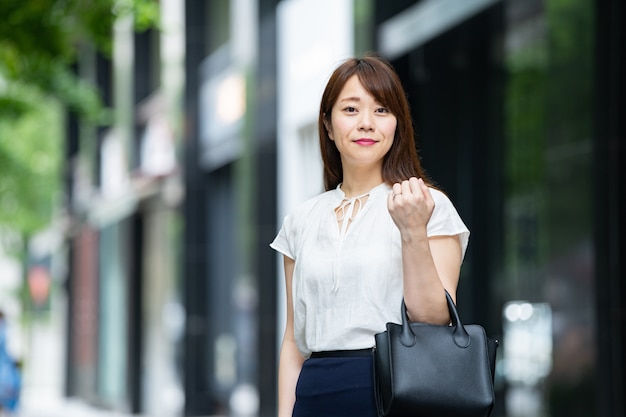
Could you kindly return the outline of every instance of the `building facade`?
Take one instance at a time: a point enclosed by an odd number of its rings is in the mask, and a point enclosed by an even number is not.
[[[113,29],[113,53],[105,57],[87,46],[80,51],[76,71],[81,78],[97,86],[104,104],[111,108],[112,122],[109,126],[95,126],[69,113],[67,120],[65,158],[65,239],[66,275],[64,284],[67,319],[64,328],[67,332],[65,394],[106,409],[161,415],[181,414],[184,403],[180,356],[184,326],[184,311],[179,271],[181,231],[179,208],[183,197],[182,166],[177,149],[180,138],[182,106],[183,45],[182,38],[183,9],[174,2],[163,1],[161,23],[164,31],[150,30],[138,33],[134,30],[132,18],[119,19]]]

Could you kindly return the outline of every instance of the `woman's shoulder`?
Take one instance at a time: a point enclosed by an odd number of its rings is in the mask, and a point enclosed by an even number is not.
[[[458,210],[452,200],[445,192],[440,189],[429,187],[430,192],[435,204],[435,208],[432,216],[436,218],[441,216],[446,217],[452,216],[454,217],[459,216]]]
[[[326,209],[332,205],[333,201],[337,199],[337,190],[329,190],[309,198],[295,206],[295,208],[290,211],[288,215],[295,219],[307,219]]]
[[[453,205],[452,201],[448,195],[443,191],[440,189],[430,186],[429,185],[429,190],[434,201],[436,206],[438,204]]]

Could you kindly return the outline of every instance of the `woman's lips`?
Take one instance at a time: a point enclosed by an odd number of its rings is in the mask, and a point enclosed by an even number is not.
[[[355,140],[355,144],[356,143],[360,145],[369,146],[374,144],[378,142],[374,140],[367,138],[363,138]]]

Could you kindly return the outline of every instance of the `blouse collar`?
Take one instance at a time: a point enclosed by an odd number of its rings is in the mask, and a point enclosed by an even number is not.
[[[354,197],[350,199],[359,199],[367,195],[375,195],[380,193],[389,192],[392,188],[384,182],[373,188],[369,191],[361,195]],[[345,193],[341,188],[342,183],[339,183],[335,189],[335,193],[341,200],[346,199]]]

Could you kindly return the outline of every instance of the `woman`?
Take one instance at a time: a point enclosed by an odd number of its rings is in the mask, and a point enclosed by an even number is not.
[[[454,297],[469,233],[449,199],[441,192],[431,187],[420,164],[414,141],[414,133],[407,99],[398,77],[389,63],[379,57],[368,55],[360,59],[348,59],[333,72],[322,96],[318,124],[324,171],[325,192],[306,202],[286,217],[272,247],[283,254],[287,294],[287,318],[279,365],[279,417],[296,416],[376,416],[372,379],[371,349],[374,345],[374,334],[384,330],[387,322],[401,322],[400,307],[403,296],[411,320],[432,323],[449,323],[449,317],[444,288]]]

